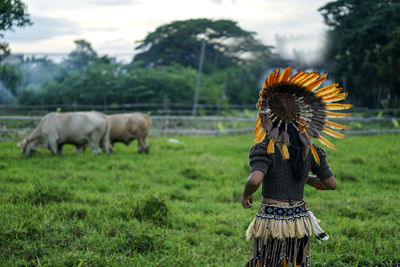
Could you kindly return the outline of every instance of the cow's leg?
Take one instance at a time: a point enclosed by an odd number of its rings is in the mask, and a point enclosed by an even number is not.
[[[144,135],[143,137],[143,141],[144,151],[147,155],[149,152],[149,146],[146,142],[146,139],[147,135]]]
[[[104,153],[109,154],[112,152],[111,145],[109,141],[110,140],[103,140],[102,144],[101,145]]]
[[[99,154],[100,152],[99,144],[100,144],[102,137],[99,131],[94,131],[96,132],[92,133],[91,138],[89,138],[88,143],[91,149],[93,154]]]
[[[56,155],[58,152],[58,147],[56,138],[52,138],[48,140],[48,147],[50,150],[52,154],[52,155]]]
[[[73,152],[76,153],[83,153],[85,150],[87,146],[86,142],[85,144],[81,145],[75,145]]]
[[[100,154],[100,150],[98,142],[96,142],[90,139],[88,142],[89,145],[91,149],[93,154]]]
[[[141,137],[140,136],[137,140],[138,146],[138,153],[140,153],[140,154],[144,152],[143,146],[143,142]]]
[[[145,135],[143,138],[143,136],[138,138],[138,152],[140,153],[144,153],[148,154],[149,152],[149,148],[146,142],[145,141]]]

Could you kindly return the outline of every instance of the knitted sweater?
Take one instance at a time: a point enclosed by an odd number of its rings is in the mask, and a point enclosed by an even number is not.
[[[305,158],[303,170],[300,180],[293,179],[292,170],[288,160],[284,160],[276,145],[274,154],[267,154],[267,138],[263,142],[255,144],[249,151],[249,158],[251,167],[250,172],[257,170],[264,172],[265,176],[262,182],[262,197],[280,200],[303,200],[304,187],[310,171],[322,181],[334,175],[333,174],[326,160],[327,154],[322,148],[315,146],[315,147],[320,159],[320,166],[316,163],[310,151]]]

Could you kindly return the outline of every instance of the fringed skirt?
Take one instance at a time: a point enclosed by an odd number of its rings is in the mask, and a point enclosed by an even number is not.
[[[246,234],[247,239],[253,238],[254,241],[250,258],[245,266],[252,267],[273,267],[290,265],[297,266],[309,266],[310,262],[309,256],[312,232],[316,233],[318,238],[324,240],[328,239],[328,235],[318,226],[317,220],[314,216],[308,209],[305,201],[298,201],[294,203],[280,202],[276,204],[260,204],[259,210],[255,218],[248,227]]]

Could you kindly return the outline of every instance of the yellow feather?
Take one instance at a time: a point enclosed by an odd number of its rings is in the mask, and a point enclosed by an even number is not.
[[[293,80],[297,79],[297,78],[305,72],[302,71],[300,71],[298,72],[292,76],[289,80],[289,83],[293,83]]]
[[[326,110],[342,110],[351,108],[354,106],[351,104],[328,104],[325,106]]]
[[[303,124],[304,125],[306,125],[306,122],[304,120],[300,119],[299,120],[300,124],[298,126],[300,131],[305,131]]]
[[[282,144],[282,148],[283,156],[285,159],[289,159],[290,158],[288,149],[286,144]]]
[[[309,84],[317,79],[317,78],[321,75],[315,72],[313,72],[309,74],[308,77],[303,78],[302,80],[298,82],[298,84],[305,87]]]
[[[279,80],[281,82],[286,82],[288,81],[292,71],[292,68],[291,67],[287,67],[283,72]]]
[[[336,83],[329,85],[320,89],[317,92],[316,90],[315,96],[320,97],[324,96],[333,92],[335,92],[339,89],[336,87],[340,84],[337,83]],[[340,88],[339,92],[341,90]]]
[[[340,94],[333,96],[325,98],[326,97],[321,98],[323,99],[323,102],[335,102],[343,100],[347,97],[348,93],[344,93]]]
[[[324,94],[321,96],[318,97],[323,98],[328,98],[336,96],[342,89],[341,87],[338,87],[332,90],[328,93]]]
[[[275,84],[274,80],[275,82],[275,72],[274,72],[270,74],[268,78],[268,85],[269,87]]]
[[[323,75],[319,78],[311,83],[307,84],[306,87],[308,91],[314,91],[326,80],[327,74],[326,72],[324,75]]]
[[[263,130],[263,129],[262,125],[258,125],[256,129],[254,130],[254,134],[255,136],[259,136]]]
[[[269,85],[268,80],[268,76],[265,80],[263,85],[262,90],[263,91],[267,88],[268,88]]]
[[[337,150],[337,148],[326,139],[324,137],[320,136],[317,138],[316,139],[318,140],[323,144],[328,147],[332,149]]]
[[[274,149],[275,140],[271,139],[270,140],[268,144],[267,151],[268,154],[271,154],[275,152]]]
[[[325,123],[328,126],[333,129],[349,129],[352,127],[344,125],[337,123],[326,120]],[[338,114],[340,114],[339,112]],[[343,114],[345,114],[344,112]]]
[[[295,78],[293,80],[293,76],[292,78],[289,82],[293,84],[298,84],[299,80],[300,81],[309,75],[309,73],[303,72]]]
[[[259,143],[263,141],[266,135],[266,132],[262,132],[259,136],[254,139],[255,144],[256,143]]]
[[[346,117],[351,115],[351,113],[343,113],[329,112],[325,112],[326,116],[330,118],[341,118]]]
[[[322,131],[331,136],[337,138],[343,138],[346,136],[342,134],[334,131],[328,128],[323,128]]]
[[[275,73],[274,80],[274,84],[279,82],[280,76],[280,68],[277,68]]]
[[[269,87],[270,86],[274,84],[275,76],[275,72],[273,72],[269,75],[268,80]]]
[[[320,159],[317,153],[313,144],[311,144],[310,147],[312,154],[317,164],[320,165]]]
[[[256,121],[256,126],[258,126],[261,122],[261,118],[259,115]]]
[[[263,87],[263,91],[268,88],[268,87],[272,85],[272,81],[274,76],[274,72],[270,74],[265,80],[262,89]]]

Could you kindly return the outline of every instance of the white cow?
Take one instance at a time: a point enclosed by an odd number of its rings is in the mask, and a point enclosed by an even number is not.
[[[62,148],[64,144],[72,144],[78,147],[80,147],[85,144],[89,144],[93,153],[97,154],[101,153],[99,147],[101,146],[104,152],[108,154],[110,153],[109,131],[109,125],[106,117],[104,114],[97,112],[71,112],[67,113],[50,113],[43,117],[36,129],[18,145],[23,149],[23,155],[30,156],[40,146],[49,148],[52,154],[62,153]]]

